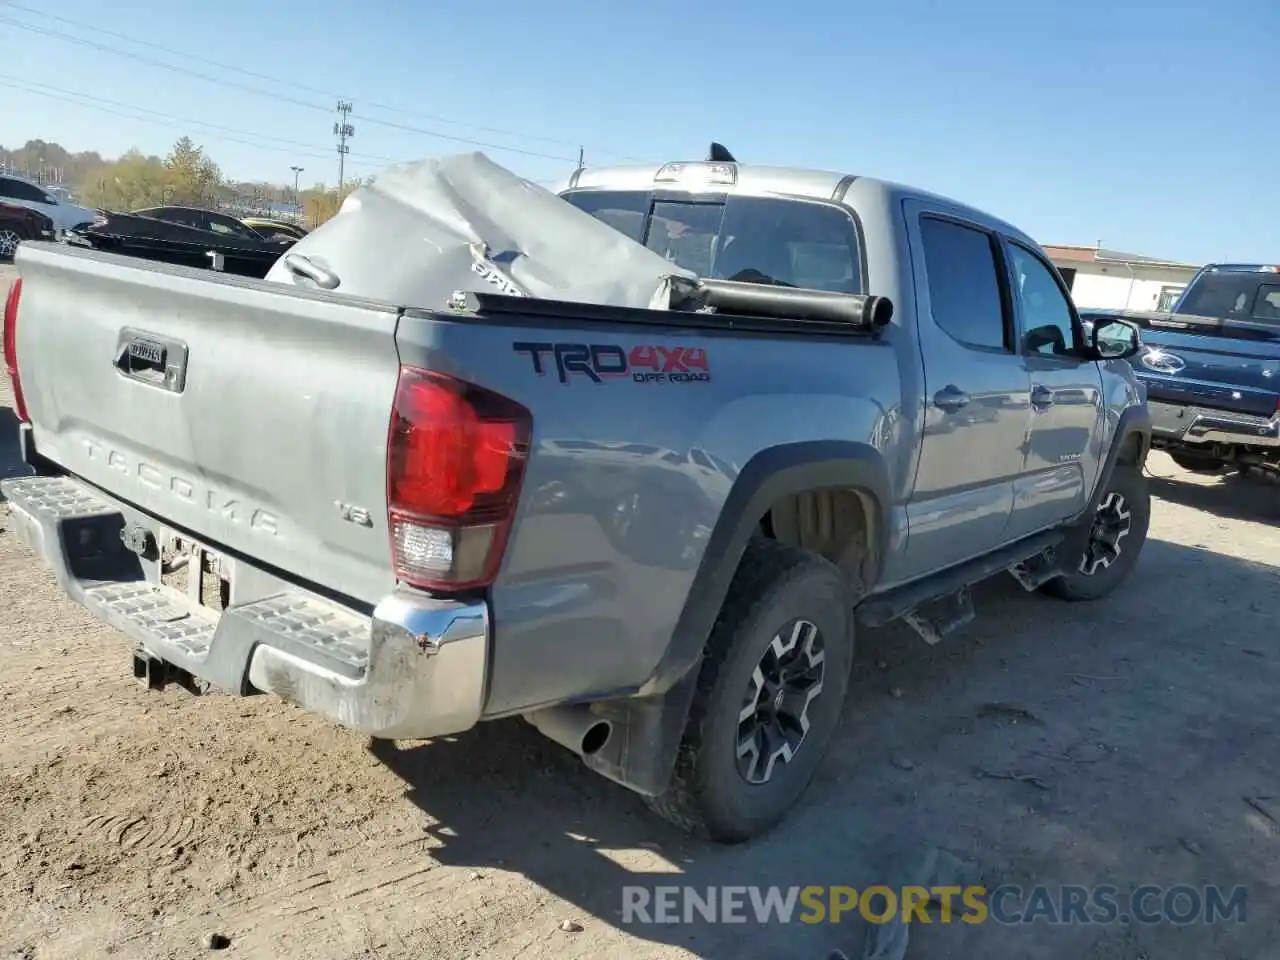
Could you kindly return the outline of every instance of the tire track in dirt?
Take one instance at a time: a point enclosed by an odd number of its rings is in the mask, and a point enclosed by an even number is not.
[[[83,837],[92,838],[96,835],[104,837],[114,845],[130,851],[150,851],[162,848],[167,849],[190,841],[196,832],[196,820],[190,817],[155,818],[142,815],[113,814],[92,816],[81,824],[80,832]]]
[[[515,927],[538,914],[541,906],[537,897],[504,877],[480,876],[436,863],[424,848],[428,838],[418,835],[351,851],[329,861],[325,870],[309,872],[286,884],[267,887],[166,928],[166,936],[197,940],[203,930],[216,929],[228,935],[236,946],[252,955],[275,956],[294,955],[306,943],[339,947],[355,935],[357,941],[367,932],[414,928],[420,924],[424,908],[431,908],[433,924],[443,928],[442,944],[456,944],[460,936],[473,941],[486,927],[495,940],[503,940]],[[119,945],[145,942],[151,934],[140,933]],[[485,906],[499,900],[502,908],[496,917]]]

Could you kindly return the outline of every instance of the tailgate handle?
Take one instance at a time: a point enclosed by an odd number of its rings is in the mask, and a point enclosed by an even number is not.
[[[340,280],[337,274],[330,270],[315,263],[306,256],[294,253],[284,255],[284,264],[294,275],[308,278],[324,289],[334,289],[339,286]]]
[[[188,353],[186,345],[178,341],[130,328],[120,330],[114,364],[120,374],[130,379],[171,392],[180,393],[184,390]]]

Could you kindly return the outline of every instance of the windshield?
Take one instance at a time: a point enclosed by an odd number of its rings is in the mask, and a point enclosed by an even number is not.
[[[566,194],[565,200],[701,277],[790,286],[853,294],[863,292],[857,234],[851,217],[838,207],[810,201],[776,198],[730,196],[709,201],[698,198],[658,199],[645,192],[583,191]]]
[[[1178,313],[1225,319],[1258,322],[1280,325],[1280,276],[1270,273],[1244,272],[1203,273],[1190,285],[1177,308]]]

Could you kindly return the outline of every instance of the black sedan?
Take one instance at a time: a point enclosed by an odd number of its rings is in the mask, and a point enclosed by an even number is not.
[[[22,241],[40,239],[49,240],[54,239],[55,234],[53,221],[41,212],[20,206],[0,203],[0,262],[12,261],[18,246]]]
[[[88,226],[77,230],[69,241],[102,250],[183,265],[219,269],[238,275],[263,278],[276,261],[295,241],[287,238],[266,239],[233,217],[203,209],[173,206],[163,206],[126,213],[103,213]]]

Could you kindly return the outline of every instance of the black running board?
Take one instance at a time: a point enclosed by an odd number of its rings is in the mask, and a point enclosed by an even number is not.
[[[1065,539],[1063,531],[1052,531],[1036,535],[961,565],[868,599],[858,607],[858,621],[867,626],[881,626],[900,619],[931,621],[916,613],[923,607],[950,598],[960,609],[949,618],[944,629],[936,630],[936,638],[930,638],[913,622],[913,626],[932,642],[972,619],[964,608],[969,605],[968,592],[970,587],[1004,571],[1012,572],[1026,589],[1034,589],[1061,572],[1054,561],[1053,555]]]

